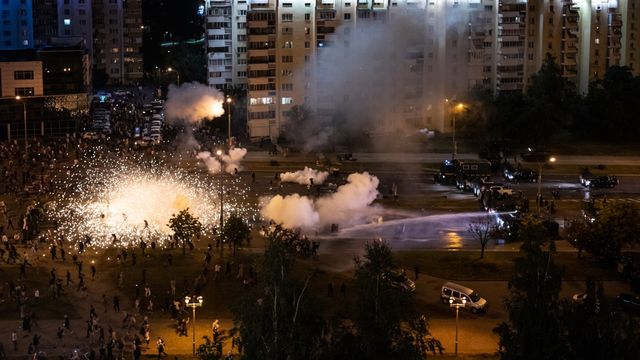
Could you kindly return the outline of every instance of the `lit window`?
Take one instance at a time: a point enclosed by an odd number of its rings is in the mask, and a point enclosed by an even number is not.
[[[71,25],[71,19],[65,18],[63,21],[65,26],[67,26]]]
[[[292,97],[284,97],[280,100],[282,100],[282,104],[285,105],[289,105],[293,103],[293,101]]]

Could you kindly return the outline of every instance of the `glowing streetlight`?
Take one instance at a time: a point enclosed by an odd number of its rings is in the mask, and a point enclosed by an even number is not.
[[[538,183],[537,196],[537,200],[539,208],[541,207],[541,198],[542,178],[543,161],[538,161],[538,171],[539,169],[538,176]],[[549,163],[553,163],[557,160],[556,159],[555,157],[551,157],[547,159]]]
[[[27,153],[28,144],[27,125],[27,117],[26,104],[26,100],[21,97],[20,95],[16,95],[15,99],[22,102],[23,108],[23,113],[24,133],[24,149],[26,155]]]
[[[228,106],[228,145],[230,148],[231,144],[231,108],[232,98],[229,96],[226,97],[226,102]]]
[[[455,111],[463,111],[466,105],[463,103],[458,103],[453,107],[453,102],[446,98],[445,103],[449,105],[450,109],[451,118],[452,124],[452,141],[453,149],[452,160],[455,160],[457,153],[456,129],[456,122]]]
[[[177,86],[180,86],[180,74],[178,70],[176,69],[171,68],[173,67],[168,67],[167,70],[169,72],[175,72],[177,76]]]
[[[193,321],[193,328],[192,332],[193,340],[193,353],[195,356],[196,344],[195,328],[196,314],[196,307],[201,307],[203,303],[203,297],[199,296],[192,298],[189,296],[185,296],[185,305],[192,308],[193,312],[192,323]],[[192,303],[191,300],[195,300]]]
[[[464,308],[466,304],[466,299],[462,297],[462,302],[460,303],[454,301],[456,300],[452,297],[450,297],[449,302],[450,303],[450,307],[455,307],[456,311],[456,320],[455,341],[455,357],[457,357],[458,351],[458,332],[459,314],[459,310],[461,307]]]

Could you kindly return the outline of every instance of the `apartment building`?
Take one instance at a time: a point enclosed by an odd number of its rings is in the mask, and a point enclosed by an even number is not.
[[[74,39],[74,41],[81,41],[89,54],[93,54],[93,40],[92,42],[93,32],[92,5],[91,0],[57,0],[57,37],[62,38]]]
[[[108,85],[133,85],[140,81],[143,75],[142,64],[142,7],[140,0],[93,0],[93,48],[94,68],[106,75]]]
[[[206,16],[205,27],[207,62],[207,76],[209,85],[222,89],[229,87],[247,88],[247,40],[246,19],[249,2],[241,0],[206,0],[205,5]]]
[[[0,2],[0,10],[2,25],[2,29],[0,41],[0,50],[28,49],[34,47],[33,20],[33,10],[31,1],[21,0],[4,0]]]
[[[548,54],[555,57],[565,79],[585,94],[590,81],[602,77],[608,67],[615,65],[629,65],[637,75],[636,44],[640,6],[633,0],[301,0],[246,0],[207,1],[207,52],[210,85],[222,88],[232,85],[246,87],[248,96],[248,133],[253,139],[278,137],[293,105],[304,105],[314,112],[314,121],[327,122],[335,121],[337,112],[367,118],[368,131],[390,132],[395,129],[426,128],[444,132],[452,131],[450,100],[463,98],[471,89],[478,87],[491,90],[494,94],[525,91],[531,76],[537,72]]]
[[[32,6],[33,8],[33,21],[34,43],[35,47],[38,47],[46,45],[50,43],[51,38],[56,37],[58,33],[58,6],[56,0],[33,0]]]

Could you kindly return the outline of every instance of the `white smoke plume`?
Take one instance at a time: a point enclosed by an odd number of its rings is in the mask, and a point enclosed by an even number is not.
[[[242,170],[241,162],[247,154],[247,149],[243,148],[232,148],[228,154],[222,154],[222,166],[225,172],[232,174]],[[197,153],[196,158],[203,161],[209,171],[214,174],[220,173],[221,168],[221,164],[216,155],[208,151]]]
[[[351,173],[347,179],[347,184],[340,186],[335,193],[314,201],[308,197],[295,194],[283,197],[279,195],[272,198],[263,200],[261,211],[262,216],[266,219],[280,223],[287,228],[295,228],[310,229],[331,224],[350,224],[361,221],[361,217],[366,217],[372,209],[371,204],[376,198],[378,194],[377,187],[379,183],[378,178],[366,173]]]
[[[289,182],[296,183],[304,185],[310,185],[310,179],[313,179],[313,183],[316,185],[320,185],[326,180],[330,173],[316,170],[308,167],[303,168],[305,169],[294,172],[288,172],[280,174],[280,180],[283,182]]]
[[[297,194],[285,196],[278,195],[267,200],[265,199],[262,205],[261,213],[264,218],[272,220],[282,225],[286,228],[314,228],[319,222],[319,215],[314,208],[313,201],[308,197]]]
[[[168,96],[165,105],[165,113],[168,121],[173,122],[182,120],[192,124],[198,124],[205,119],[211,119],[220,116],[224,114],[224,97],[223,93],[216,89],[196,82],[182,84],[181,86],[170,85],[168,91]]]

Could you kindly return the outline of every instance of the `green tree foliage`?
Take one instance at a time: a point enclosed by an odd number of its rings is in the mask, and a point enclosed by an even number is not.
[[[606,300],[602,284],[589,279],[586,284],[586,297],[580,302],[565,305],[565,309],[563,317],[563,322],[566,327],[567,338],[570,349],[570,359],[624,359],[636,357],[640,350],[640,324],[637,317],[631,316]]]
[[[251,231],[249,227],[236,213],[232,213],[226,221],[224,225],[223,232],[223,238],[232,246],[233,250],[233,256],[235,256],[237,247],[243,245],[244,243],[249,241],[251,235]]]
[[[435,351],[443,351],[440,342],[430,336],[425,318],[417,315],[413,305],[413,294],[395,287],[389,274],[396,268],[390,247],[386,243],[379,241],[366,244],[364,260],[356,260],[355,282],[357,297],[356,307],[353,320],[355,325],[356,341],[359,345],[360,353],[354,358],[359,359],[425,359],[427,350]]]
[[[174,233],[175,239],[182,242],[183,250],[183,256],[186,250],[186,243],[196,236],[200,235],[202,230],[202,225],[197,217],[195,217],[190,213],[188,207],[187,209],[182,210],[177,214],[173,214],[167,225]]]
[[[263,279],[259,290],[248,293],[235,313],[234,321],[237,327],[233,331],[239,335],[243,350],[242,359],[317,359],[320,355],[322,320],[309,298],[309,287],[313,274],[307,275],[304,281],[297,280],[292,271],[295,260],[295,255],[290,246],[286,244],[283,238],[295,236],[294,232],[280,228],[279,231],[270,232],[260,272]]]
[[[562,270],[554,261],[555,252],[553,242],[546,229],[540,220],[533,218],[527,218],[521,225],[521,237],[523,241],[521,248],[522,257],[515,260],[516,271],[514,276],[509,282],[509,294],[505,302],[509,316],[509,320],[500,324],[494,331],[500,335],[500,354],[502,359],[562,359],[567,352],[560,321],[561,309],[559,303],[559,293],[561,286]]]
[[[617,201],[603,204],[593,225],[594,234],[593,238],[598,241],[597,248],[599,251],[598,255],[604,255],[608,257],[613,258],[619,254],[619,251],[622,247],[638,243],[640,239],[640,208],[634,203],[628,201],[622,202]]]
[[[584,138],[599,140],[620,141],[636,141],[640,135],[640,123],[637,119],[637,115],[640,111],[640,104],[637,100],[637,95],[640,91],[640,77],[633,77],[631,69],[627,67],[612,66],[607,71],[603,79],[593,82],[585,99],[579,115],[571,126],[574,133]]]
[[[615,202],[601,203],[595,206],[594,216],[593,222],[583,218],[572,220],[567,228],[567,235],[569,239],[578,249],[578,257],[584,250],[596,256],[602,256],[613,261],[619,254],[622,247],[637,244],[640,240],[640,209],[635,203],[615,201]]]

